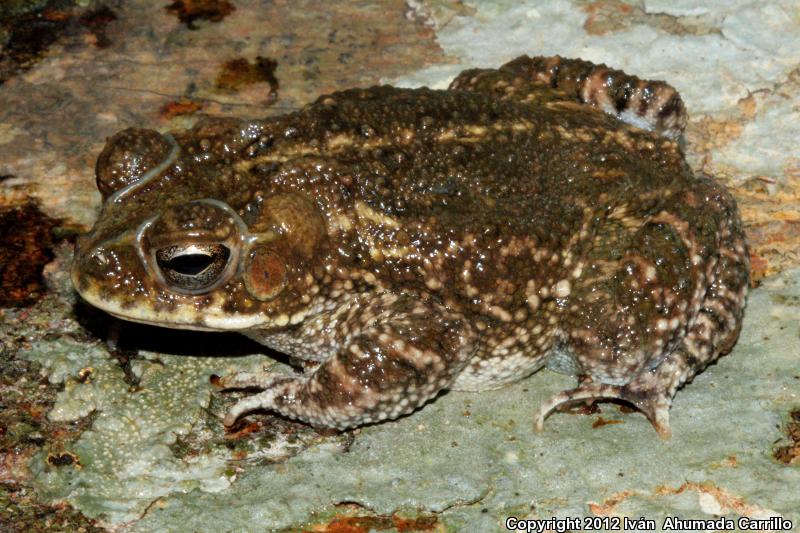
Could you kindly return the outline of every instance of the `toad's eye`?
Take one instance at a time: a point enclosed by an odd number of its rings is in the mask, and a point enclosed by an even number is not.
[[[156,262],[164,279],[170,287],[180,292],[191,294],[198,294],[211,289],[221,280],[226,270],[231,254],[229,248],[221,244],[202,244],[198,245],[182,246],[177,245],[161,248],[155,253]]]

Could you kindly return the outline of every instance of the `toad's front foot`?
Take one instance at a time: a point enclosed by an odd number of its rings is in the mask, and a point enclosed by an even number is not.
[[[245,372],[238,372],[221,377],[216,375],[211,375],[209,380],[216,390],[224,390],[254,388],[263,390],[272,386],[276,379],[281,377],[286,378],[287,376],[280,375],[270,372],[259,372],[255,373]]]
[[[212,376],[212,383],[220,388],[259,388],[262,392],[242,399],[231,408],[223,420],[229,428],[243,414],[260,409],[266,409],[320,428],[345,429],[394,418],[413,411],[451,384],[473,352],[474,335],[470,325],[459,316],[434,303],[418,301],[408,297],[386,294],[362,304],[356,313],[338,325],[338,353],[304,375],[282,375],[270,373],[238,373],[223,377]]]
[[[261,408],[270,408],[275,405],[279,396],[288,398],[301,384],[297,381],[305,381],[305,377],[295,377],[267,372],[252,373],[248,372],[238,372],[221,377],[216,375],[210,376],[210,383],[218,390],[247,389],[253,388],[262,390],[263,392],[245,398],[236,403],[228,412],[223,419],[223,424],[229,428],[234,425],[238,418],[244,413]]]
[[[263,385],[263,392],[241,399],[226,413],[223,423],[226,428],[232,427],[240,416],[248,412],[259,409],[269,409],[278,411],[292,418],[299,418],[297,412],[286,408],[281,409],[280,407],[293,403],[294,399],[302,389],[307,379],[306,377],[277,377],[265,374],[262,378],[259,374],[249,374],[242,376],[238,374],[231,375],[229,381],[234,382],[239,381],[243,382],[252,377],[249,382],[260,381]],[[243,385],[235,386],[231,385],[226,388],[237,388],[248,387],[257,385]]]

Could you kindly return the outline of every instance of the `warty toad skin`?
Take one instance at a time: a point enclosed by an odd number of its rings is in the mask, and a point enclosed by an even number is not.
[[[98,161],[95,175],[105,203],[93,230],[79,240],[72,276],[79,293],[89,302],[120,318],[174,328],[238,331],[303,363],[305,372],[298,375],[236,373],[212,380],[221,388],[261,388],[233,406],[223,421],[230,427],[244,413],[263,408],[320,427],[344,429],[409,414],[445,389],[474,390],[497,388],[546,367],[578,376],[578,385],[551,398],[538,410],[537,423],[560,404],[606,398],[630,402],[648,417],[661,436],[669,436],[668,408],[677,389],[734,345],[740,330],[748,282],[749,260],[739,215],[732,196],[712,178],[693,175],[677,141],[687,120],[684,105],[674,88],[580,60],[523,56],[497,69],[466,70],[445,90],[376,87],[332,93],[294,113],[266,120],[205,119],[189,130],[165,134],[131,127],[110,138]]]

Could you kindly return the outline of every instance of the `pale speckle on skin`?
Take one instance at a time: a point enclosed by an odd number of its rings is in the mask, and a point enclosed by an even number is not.
[[[561,298],[565,298],[569,296],[571,291],[571,285],[569,281],[565,279],[559,281],[556,285],[554,289],[554,293],[557,297]]]

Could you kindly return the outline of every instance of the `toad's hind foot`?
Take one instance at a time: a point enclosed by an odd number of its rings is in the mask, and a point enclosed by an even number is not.
[[[523,55],[503,65],[498,69],[473,69],[462,72],[450,85],[450,89],[461,90],[484,91],[506,97],[513,97],[515,93],[523,97],[531,98],[529,94],[520,94],[520,86],[526,82],[542,87],[560,90],[568,98],[597,108],[623,121],[638,127],[654,130],[671,139],[679,139],[687,123],[687,114],[681,97],[673,87],[663,81],[642,79],[608,67],[579,59],[570,59],[557,56],[549,57],[529,57]]]
[[[564,391],[552,397],[540,407],[536,419],[536,428],[539,432],[543,431],[544,420],[548,414],[561,405],[582,401],[591,401],[604,399],[619,400],[632,404],[647,417],[660,437],[664,439],[670,438],[671,434],[669,419],[670,398],[666,393],[655,391],[635,391],[627,386],[620,386],[592,383]]]

